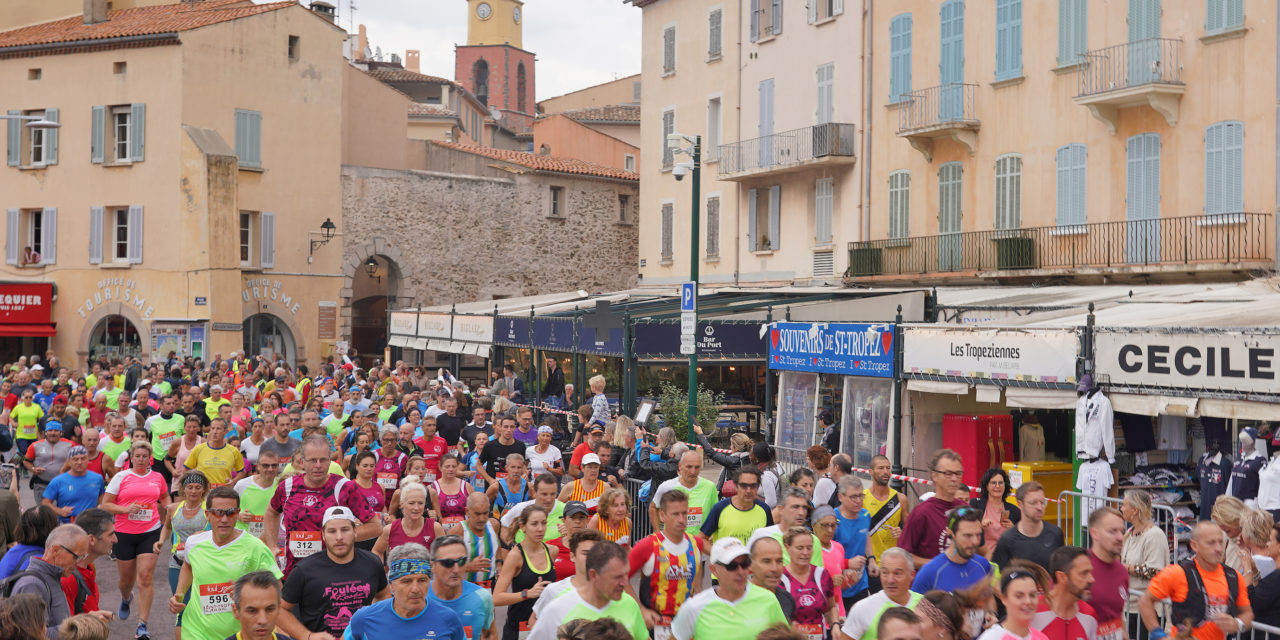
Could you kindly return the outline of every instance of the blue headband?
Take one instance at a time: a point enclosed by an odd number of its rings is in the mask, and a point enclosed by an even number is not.
[[[388,575],[388,581],[392,582],[406,576],[422,574],[430,576],[430,564],[427,560],[412,558],[407,558],[394,561],[390,564]]]

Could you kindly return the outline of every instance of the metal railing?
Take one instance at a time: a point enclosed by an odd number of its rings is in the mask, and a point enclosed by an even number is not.
[[[827,123],[779,133],[767,136],[721,145],[720,154],[719,175],[726,175],[747,171],[766,170],[809,160],[831,156],[853,156],[855,147],[855,128],[853,124],[841,123]]]
[[[899,135],[908,134],[914,131],[939,127],[950,124],[957,124],[971,127],[979,124],[976,114],[975,101],[977,85],[964,83],[950,83],[909,92],[902,94],[903,103],[899,108]]]
[[[1077,98],[1149,84],[1182,84],[1181,73],[1181,61],[1182,41],[1168,38],[1151,38],[1112,46],[1083,53],[1080,58],[1081,66],[1078,76]]]
[[[1271,213],[1239,213],[1221,214],[956,233],[850,243],[848,275],[855,277],[980,271],[1042,269],[1104,268],[1115,267],[1237,263],[1248,261],[1273,261],[1275,256]]]

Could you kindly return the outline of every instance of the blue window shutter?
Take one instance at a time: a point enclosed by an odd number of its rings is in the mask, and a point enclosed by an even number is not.
[[[1058,148],[1056,155],[1056,166],[1057,182],[1056,186],[1057,206],[1056,225],[1061,226],[1085,224],[1086,176],[1086,164],[1087,150],[1084,144],[1069,144]]]
[[[1022,19],[1022,0],[998,0],[996,9],[997,19],[997,33],[996,72],[995,77],[997,81],[1018,77],[1021,73]]]
[[[129,264],[141,264],[143,257],[143,216],[144,210],[142,205],[130,205],[128,211],[128,238],[127,255]]]
[[[758,193],[758,189],[750,189],[748,192],[748,243],[750,251],[756,251],[758,248],[756,240],[757,236]]]
[[[1224,28],[1228,28],[1240,26],[1244,25],[1244,9],[1243,0],[1225,0],[1226,6],[1224,17]]]
[[[912,23],[912,14],[902,14],[893,18],[890,25],[891,63],[891,79],[890,102],[897,102],[901,100],[904,94],[911,90]]]
[[[106,129],[107,124],[106,119],[106,106],[93,106],[91,118],[91,162],[97,164],[101,164],[105,162]]]
[[[20,210],[16,208],[7,208],[5,254],[6,252],[6,264],[13,265],[17,265],[19,261],[21,239],[19,238],[20,230]]]
[[[940,9],[940,30],[941,44],[940,67],[940,84],[960,83],[964,81],[964,14],[965,6],[963,0],[947,0]]]
[[[751,0],[750,9],[750,41],[755,42],[759,39],[760,33],[759,35],[760,0]]]
[[[59,129],[55,128],[46,130],[46,150],[44,158],[47,165],[54,165],[58,163]],[[50,108],[45,111],[45,119],[54,122],[59,122],[59,109],[55,108]]]
[[[89,264],[101,264],[103,251],[104,208],[100,206],[93,206],[91,212],[89,226],[89,236],[90,240],[89,253]]]
[[[18,166],[20,163],[22,121],[17,119],[6,119],[7,139],[7,162],[8,166]],[[13,116],[21,115],[21,112],[16,110],[9,110],[6,115]]]
[[[1205,196],[1204,211],[1206,215],[1222,213],[1221,201],[1223,164],[1222,159],[1223,151],[1221,142],[1222,122],[1210,126],[1206,129],[1204,143],[1205,154],[1204,167]]]
[[[42,214],[43,235],[42,240],[43,249],[42,258],[42,264],[52,264],[56,263],[57,255],[57,208],[44,208]]]
[[[1087,50],[1087,0],[1058,0],[1058,65],[1063,66],[1077,64],[1079,60],[1079,56]]]
[[[261,157],[261,114],[258,112],[252,112],[249,122],[250,124],[250,134],[249,138],[250,152],[253,167],[261,167],[262,162]]]
[[[772,22],[771,28],[774,35],[782,34],[782,0],[771,0]]]
[[[274,241],[274,212],[261,212],[260,217],[260,265],[263,268],[274,268],[274,263],[275,250]]]
[[[247,164],[246,160],[247,138],[247,120],[248,116],[247,112],[237,109],[235,113],[235,151],[240,164]]]
[[[1222,30],[1224,26],[1223,15],[1225,0],[1207,0],[1206,13],[1206,23],[1205,28],[1207,32],[1211,33]]]
[[[769,196],[769,238],[770,244],[769,249],[776,250],[780,247],[780,185],[774,185],[770,187]]]
[[[135,103],[131,105],[130,130],[130,146],[129,150],[130,160],[134,162],[139,162],[144,160],[146,121],[146,108],[144,103]]]
[[[1224,204],[1230,212],[1236,213],[1244,211],[1243,186],[1243,140],[1244,126],[1243,122],[1229,122],[1226,127],[1224,138],[1225,180]]]

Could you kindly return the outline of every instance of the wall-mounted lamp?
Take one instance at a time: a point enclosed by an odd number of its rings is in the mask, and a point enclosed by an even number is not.
[[[319,233],[321,239],[310,239],[309,263],[315,249],[328,243],[334,236],[336,232],[336,226],[329,217],[322,224]]]

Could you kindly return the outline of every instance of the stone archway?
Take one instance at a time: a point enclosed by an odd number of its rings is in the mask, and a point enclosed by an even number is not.
[[[78,361],[87,363],[90,355],[90,341],[94,331],[103,320],[110,316],[122,316],[135,328],[141,344],[141,358],[143,362],[149,362],[151,353],[150,348],[150,324],[138,315],[135,308],[123,302],[111,302],[96,306],[93,310],[85,319],[76,346],[76,353]]]
[[[405,278],[401,268],[403,252],[385,238],[376,235],[372,241],[354,247],[345,260],[343,266],[344,283],[341,291],[340,322],[340,334],[343,339],[353,343],[357,327],[355,321],[379,313],[385,318],[386,309],[410,308],[414,303],[414,296],[405,290]],[[375,286],[369,283],[365,265],[370,258],[377,260],[380,280]],[[357,305],[361,307],[360,313],[356,313],[352,308]]]

